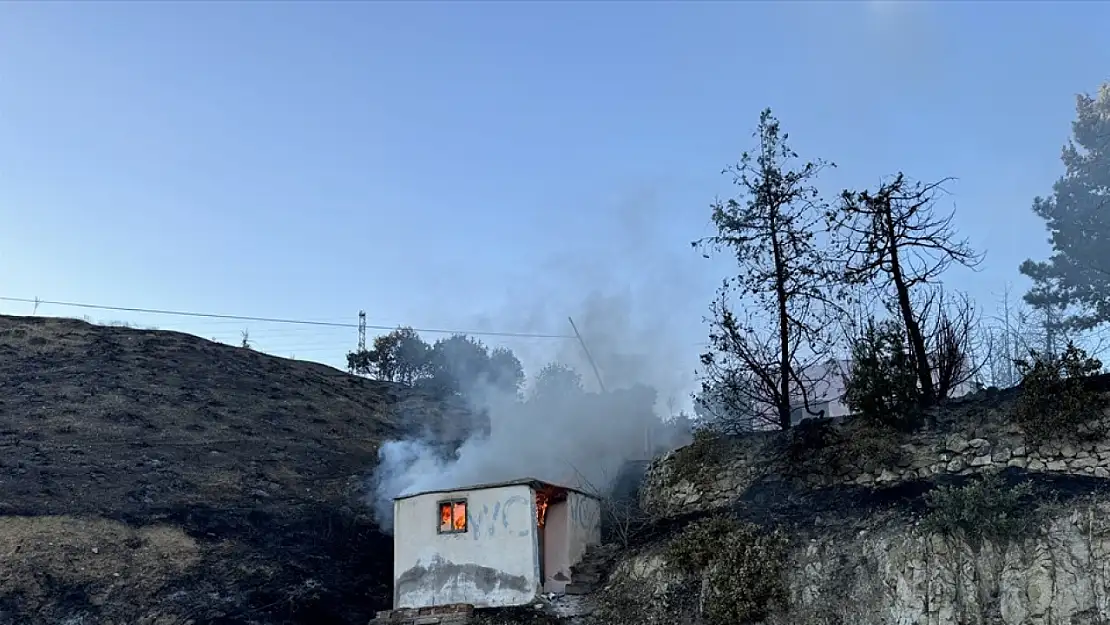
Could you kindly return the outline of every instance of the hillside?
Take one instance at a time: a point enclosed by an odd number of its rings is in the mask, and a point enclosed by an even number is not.
[[[1084,388],[1093,392],[1071,428],[1040,439],[1024,430],[1016,418],[1028,388],[984,391],[946,403],[912,432],[882,431],[861,418],[810,422],[792,431],[697,437],[694,443],[655,460],[641,486],[641,504],[654,520],[656,533],[622,551],[599,601],[602,622],[612,625],[757,622],[767,625],[888,625],[894,623],[941,625],[1065,625],[1110,623],[1110,540],[1110,429],[1110,375],[1086,378]],[[1056,388],[1056,406],[1075,400],[1071,390]]]
[[[449,437],[442,424],[461,423],[466,415],[399,386],[356,377],[326,366],[274,357],[180,333],[98,326],[76,320],[29,317],[0,317],[0,623],[204,623],[365,623],[375,609],[387,607],[390,595],[391,542],[373,525],[359,499],[379,441],[407,429],[427,427]]]

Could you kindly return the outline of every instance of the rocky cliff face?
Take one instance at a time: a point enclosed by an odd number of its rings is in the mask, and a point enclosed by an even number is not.
[[[1110,500],[1104,497],[1070,504],[1049,518],[1035,535],[1016,542],[973,545],[965,541],[924,532],[901,516],[873,529],[832,532],[810,532],[793,536],[783,570],[787,597],[784,609],[773,611],[764,622],[768,625],[1090,625],[1110,622]],[[711,622],[699,616],[710,592],[705,579],[684,577],[669,566],[663,550],[655,546],[628,556],[612,575],[624,596],[613,605],[628,605],[630,588],[642,609],[636,613],[610,611],[602,616],[602,623],[648,623]]]
[[[610,585],[600,596],[596,623],[619,624],[721,623],[722,601],[753,603],[752,594],[739,585],[762,585],[766,577],[776,577],[776,590],[760,611],[724,610],[767,625],[1110,625],[1110,441],[1039,445],[1027,440],[1008,418],[1007,396],[976,397],[954,408],[930,429],[893,440],[869,441],[849,423],[821,432],[819,449],[798,450],[800,433],[756,435],[725,441],[700,441],[653,463],[644,482],[640,501],[670,533],[627,551],[610,577]],[[1006,489],[1025,483],[1034,490],[1015,514],[1028,517],[1026,528],[1017,535],[979,540],[965,532],[940,530],[927,522],[926,494],[940,485],[959,486],[986,474],[1002,475]],[[725,543],[707,548],[710,558],[695,571],[676,566],[673,545],[682,538],[692,520],[710,515],[782,530],[785,541],[774,567],[735,565],[735,558],[771,557],[747,544]],[[731,589],[727,575],[732,570],[738,575]],[[890,453],[852,453],[883,448]]]
[[[751,485],[768,476],[786,476],[814,488],[850,485],[881,487],[950,475],[964,476],[1010,468],[1057,474],[1089,476],[1110,480],[1110,440],[1070,443],[1030,444],[1007,416],[1010,398],[1002,397],[995,401],[983,395],[955,405],[947,415],[949,421],[958,421],[959,428],[949,423],[891,441],[875,441],[873,445],[859,444],[863,435],[850,423],[827,427],[829,443],[818,453],[805,453],[803,458],[792,458],[780,433],[764,433],[713,443],[698,442],[670,453],[650,466],[642,492],[642,507],[658,516],[666,517],[730,506],[742,500]],[[882,454],[873,453],[876,446],[890,448]],[[710,449],[696,449],[699,444]]]

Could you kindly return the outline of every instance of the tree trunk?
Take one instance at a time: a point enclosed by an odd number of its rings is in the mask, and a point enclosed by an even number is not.
[[[908,287],[900,265],[891,209],[888,204],[884,216],[891,260],[891,277],[896,289],[898,303],[906,329],[908,339],[913,349],[918,377],[922,392],[922,401],[926,406],[934,404],[936,400],[936,393],[923,335],[913,310]]]
[[[772,222],[772,249],[774,257],[776,278],[775,285],[778,313],[780,348],[779,377],[779,397],[778,408],[779,425],[782,430],[788,430],[792,427],[791,417],[790,376],[791,372],[790,353],[790,340],[788,308],[788,299],[786,291],[786,277],[784,264],[774,222]]]

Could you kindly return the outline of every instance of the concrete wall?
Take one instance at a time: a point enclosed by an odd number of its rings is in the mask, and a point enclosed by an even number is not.
[[[479,607],[498,607],[527,604],[537,595],[541,587],[536,521],[535,497],[531,488],[524,484],[479,490],[424,494],[395,502],[394,608],[413,608],[454,603],[467,603]],[[464,534],[438,534],[438,502],[446,499],[467,499],[468,528]]]
[[[578,563],[584,554],[588,546],[600,544],[601,540],[601,530],[600,526],[601,508],[600,502],[596,499],[571,491],[568,495],[567,504],[569,520],[568,545],[567,557],[571,565]]]
[[[569,541],[570,523],[569,506],[565,500],[549,505],[544,529],[544,563],[543,567],[544,579],[544,592],[562,592],[570,579],[570,567],[572,563],[569,556]]]
[[[571,579],[571,567],[580,561],[588,546],[592,544],[600,544],[600,503],[595,499],[570,491],[566,500],[551,505],[548,509],[545,528],[544,571],[544,592],[562,592]]]

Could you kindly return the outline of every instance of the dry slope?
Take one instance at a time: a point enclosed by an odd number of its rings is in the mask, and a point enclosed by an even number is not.
[[[359,378],[322,365],[282,359],[180,333],[98,326],[69,319],[0,316],[0,623],[365,623],[374,609],[384,608],[390,595],[391,542],[373,525],[359,499],[380,439],[417,426],[438,429],[466,418],[463,412],[394,385]]]

